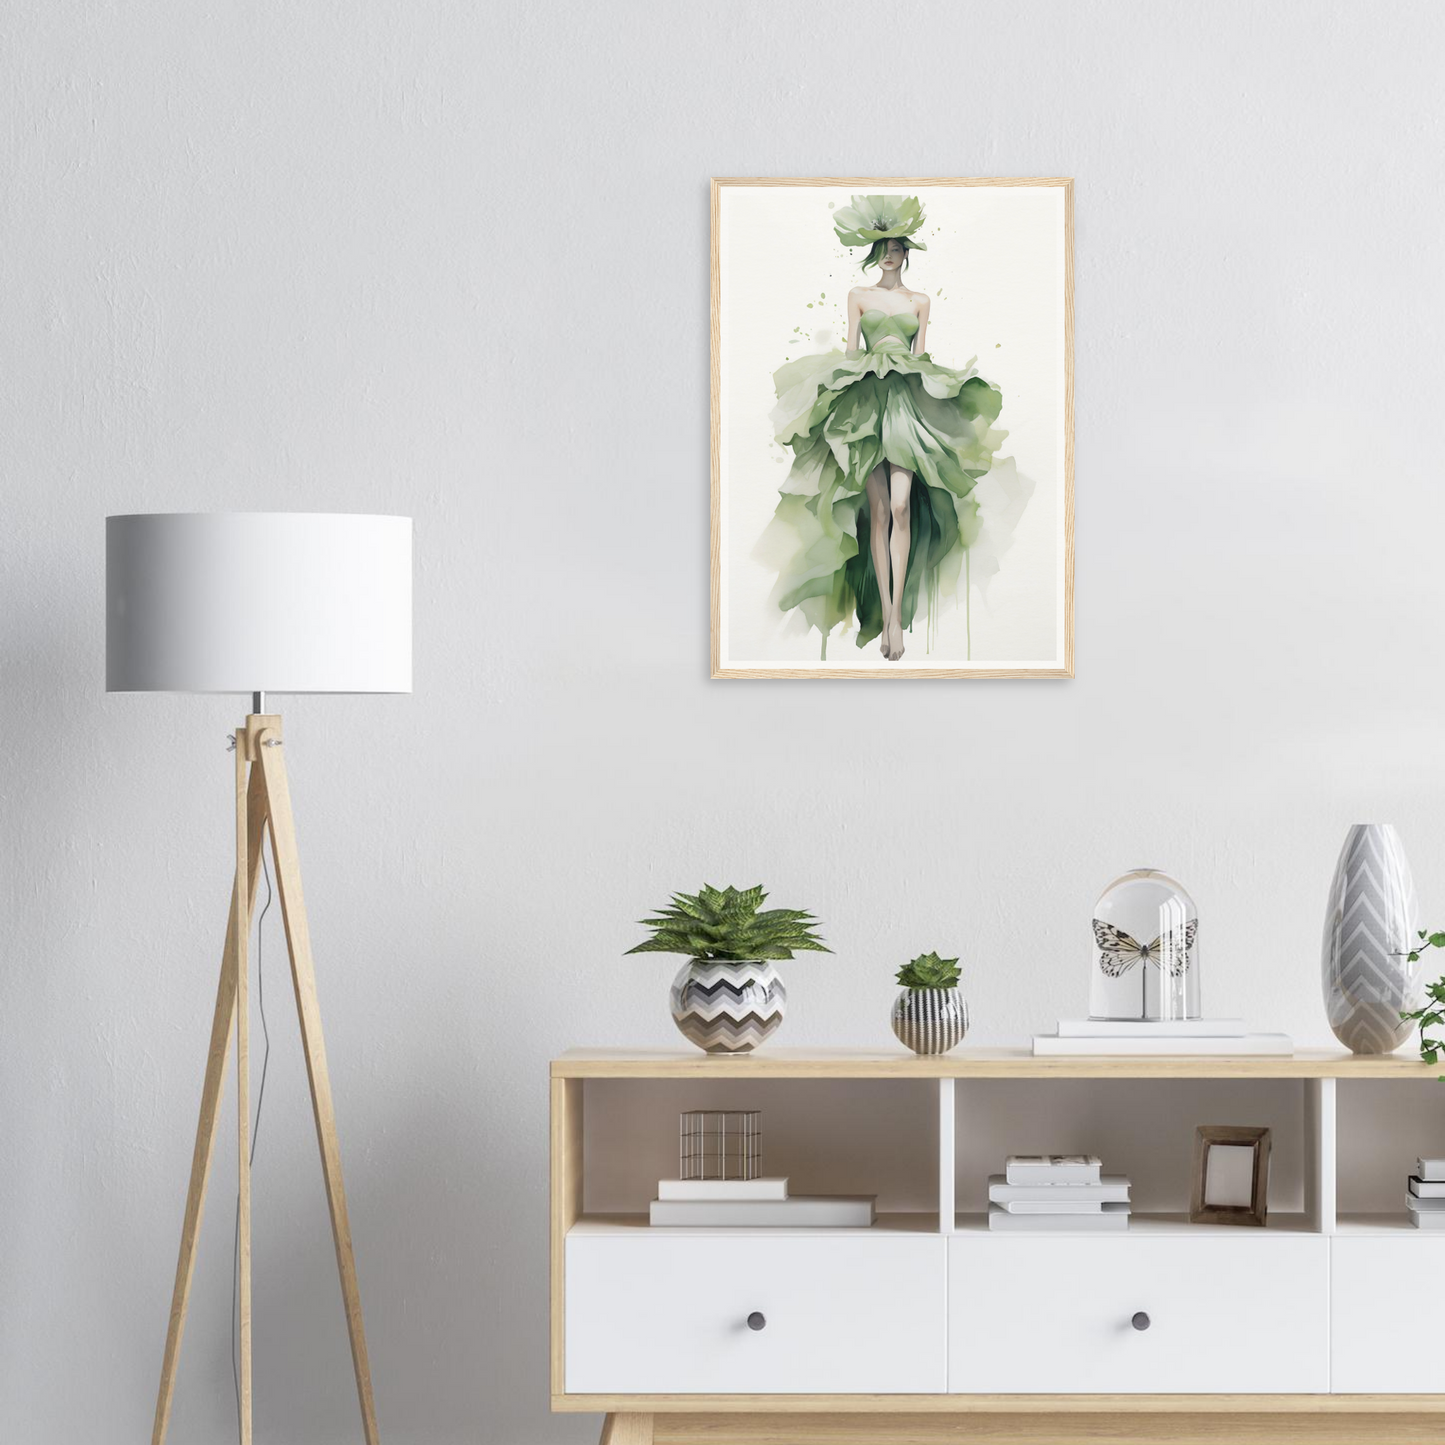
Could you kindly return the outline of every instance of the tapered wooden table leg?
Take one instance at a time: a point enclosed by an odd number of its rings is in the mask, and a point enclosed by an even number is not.
[[[599,1445],[653,1445],[654,1435],[654,1416],[650,1414],[622,1413],[608,1414],[605,1418]]]
[[[366,1443],[379,1445],[368,1359],[331,1092],[298,859],[288,783],[278,736],[262,731],[258,756],[265,777],[272,845],[310,1087]]]
[[[219,1119],[219,1105],[228,1053],[236,990],[234,966],[235,932],[240,914],[236,906],[238,891],[234,883],[201,1101],[153,1429],[153,1445],[164,1445],[174,1392],[176,1368],[195,1265],[195,1251]],[[247,792],[247,872],[245,924],[248,931],[256,894],[257,861],[266,818],[266,797],[262,770],[253,768]]]

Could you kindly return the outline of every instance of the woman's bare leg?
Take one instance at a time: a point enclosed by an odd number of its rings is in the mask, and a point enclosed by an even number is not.
[[[886,659],[889,654],[889,624],[892,613],[892,605],[889,575],[889,541],[890,507],[886,465],[880,464],[871,474],[866,485],[866,493],[869,501],[871,554],[882,610],[882,626],[880,636],[880,650]]]
[[[904,651],[901,620],[903,609],[903,594],[911,543],[911,492],[913,472],[893,465],[890,469],[890,492],[892,592],[886,637],[888,643],[887,656],[891,660],[902,658]]]

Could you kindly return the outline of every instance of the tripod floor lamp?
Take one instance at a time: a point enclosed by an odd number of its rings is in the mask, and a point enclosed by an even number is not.
[[[266,693],[398,693],[411,691],[411,521],[404,517],[287,513],[117,515],[107,518],[107,690],[252,694],[252,709],[235,734],[235,870],[153,1429],[153,1445],[166,1437],[232,1030],[234,1026],[238,1089],[238,1272],[240,1441],[252,1441],[251,1213],[248,946],[264,833],[270,837],[366,1443],[379,1440],[285,762],[281,716],[265,710]]]

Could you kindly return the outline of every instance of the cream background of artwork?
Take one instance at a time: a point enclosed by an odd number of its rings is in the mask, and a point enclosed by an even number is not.
[[[923,202],[927,218],[916,235],[929,249],[911,252],[904,284],[931,297],[926,350],[941,365],[962,369],[971,363],[1004,394],[998,426],[1009,433],[998,455],[1012,458],[1035,486],[998,574],[986,588],[973,587],[972,662],[996,665],[1058,665],[1062,659],[1063,239],[1064,192],[1060,187],[934,187],[910,188]],[[816,662],[820,640],[796,611],[785,617],[770,597],[778,575],[756,546],[773,513],[793,452],[774,441],[769,418],[776,401],[772,373],[786,360],[846,346],[848,289],[878,277],[859,268],[864,251],[839,244],[832,226],[833,209],[847,205],[854,188],[724,186],[720,192],[721,388],[723,506],[723,665]],[[940,603],[933,648],[926,651],[923,608],[906,643],[909,666],[957,666],[969,656],[962,581],[957,605]],[[854,631],[834,630],[827,649],[829,666],[877,667],[876,644],[860,651]]]

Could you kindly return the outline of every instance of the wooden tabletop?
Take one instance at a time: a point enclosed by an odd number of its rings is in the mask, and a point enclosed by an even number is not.
[[[1412,1053],[1360,1057],[1336,1050],[1302,1049],[1287,1057],[1251,1056],[1035,1056],[1026,1049],[970,1048],[965,1046],[943,1056],[919,1056],[903,1050],[765,1048],[745,1055],[710,1055],[697,1050],[582,1048],[569,1050],[551,1063],[552,1078],[786,1079],[931,1078],[1299,1078],[1436,1080],[1445,1068],[1424,1064]]]

